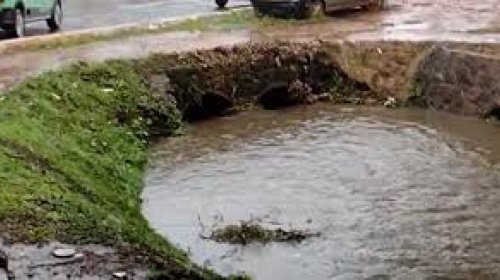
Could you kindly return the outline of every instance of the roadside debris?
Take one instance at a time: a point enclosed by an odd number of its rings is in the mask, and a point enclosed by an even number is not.
[[[267,229],[251,220],[247,222],[242,222],[238,225],[229,225],[215,230],[207,237],[201,237],[222,243],[227,243],[235,245],[246,245],[256,243],[266,244],[274,242],[289,243],[299,243],[307,239],[320,236],[320,233],[307,231],[308,230],[286,230],[282,228],[272,229]]]
[[[72,248],[59,248],[52,251],[52,255],[57,258],[71,258],[75,256],[76,254],[76,250]]]

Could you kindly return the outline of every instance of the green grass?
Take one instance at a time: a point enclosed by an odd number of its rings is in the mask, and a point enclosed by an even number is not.
[[[9,92],[0,100],[0,221],[0,238],[14,242],[36,243],[55,240],[75,244],[98,244],[109,245],[122,250],[132,250],[135,254],[144,255],[157,264],[175,271],[175,275],[193,274],[205,279],[217,278],[213,273],[194,268],[190,263],[186,254],[174,247],[150,228],[140,212],[140,195],[144,168],[147,158],[147,141],[150,132],[156,126],[163,128],[162,132],[167,135],[175,132],[181,125],[181,115],[172,104],[149,93],[136,72],[133,63],[116,61],[95,65],[81,64],[62,71],[48,73],[28,81]]]

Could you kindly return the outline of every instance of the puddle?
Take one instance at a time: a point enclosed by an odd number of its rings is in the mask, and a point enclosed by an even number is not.
[[[500,171],[492,164],[500,161],[500,127],[497,123],[427,111],[340,108],[316,105],[277,111],[255,111],[189,125],[187,136],[162,140],[153,145],[144,194],[144,214],[161,234],[188,251],[197,263],[208,266],[223,274],[245,272],[257,279],[434,279],[438,277],[493,279],[500,277],[500,221]],[[232,224],[249,219],[256,220],[268,227],[305,229],[321,233],[320,237],[308,239],[298,244],[278,244],[235,246],[202,239],[199,235],[208,228]]]

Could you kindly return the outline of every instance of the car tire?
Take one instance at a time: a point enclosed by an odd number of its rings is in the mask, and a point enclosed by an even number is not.
[[[63,14],[62,5],[58,2],[54,7],[50,18],[48,19],[47,20],[47,24],[49,27],[51,31],[57,31],[61,29],[63,20]]]
[[[323,1],[321,0],[304,0],[300,5],[298,18],[307,19],[324,16],[325,12],[325,6]]]
[[[228,2],[228,0],[215,0],[215,2],[217,5],[219,9],[224,9],[226,6]]]
[[[3,26],[3,28],[7,31],[10,36],[11,37],[15,38],[19,38],[24,37],[25,33],[25,28],[26,24],[25,19],[25,15],[22,9],[18,7],[15,11],[15,15],[14,24],[10,25]]]

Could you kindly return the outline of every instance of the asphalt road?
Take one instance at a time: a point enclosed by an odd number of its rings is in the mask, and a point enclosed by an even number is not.
[[[218,11],[214,0],[64,0],[64,10],[65,14],[63,31],[67,31],[109,26],[132,23],[146,23],[166,19],[201,14],[210,14]],[[28,24],[27,31],[27,35],[38,35],[48,33],[45,23]],[[228,7],[231,8],[249,6],[249,0],[229,0]],[[5,35],[0,34],[0,38],[5,38]]]

